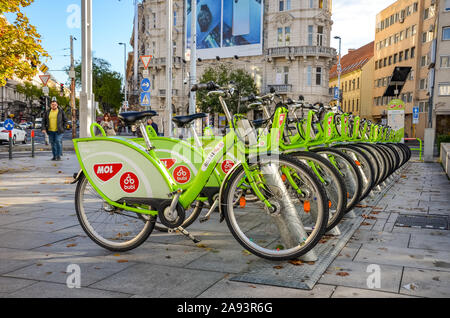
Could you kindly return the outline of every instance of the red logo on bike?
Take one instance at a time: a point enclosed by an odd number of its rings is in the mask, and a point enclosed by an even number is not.
[[[168,170],[176,163],[176,159],[160,159],[160,160],[165,166],[167,170],[168,168]]]
[[[188,183],[191,177],[191,172],[188,167],[187,167],[183,165],[176,168],[175,168],[173,172],[173,176],[176,182],[182,184]]]
[[[130,172],[126,172],[121,176],[120,181],[120,185],[123,191],[130,193],[136,192],[139,186],[139,180],[137,176],[134,173]]]
[[[104,182],[108,181],[114,177],[121,170],[124,164],[118,163],[114,164],[100,164],[94,165],[94,172],[98,178]]]
[[[225,174],[229,172],[232,167],[234,166],[234,162],[231,160],[225,160],[223,161],[221,166],[222,170]]]
[[[279,119],[279,125],[280,127],[283,123],[285,119],[285,114],[280,114]]]

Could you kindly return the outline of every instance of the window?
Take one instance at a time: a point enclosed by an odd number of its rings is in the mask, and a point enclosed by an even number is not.
[[[308,66],[307,69],[307,84],[308,86],[312,86],[312,66]]]
[[[418,11],[418,2],[415,2],[413,5],[413,11],[414,13]]]
[[[309,8],[314,8],[314,0],[310,0],[309,3]]]
[[[416,34],[417,32],[417,25],[413,25],[411,28],[411,34],[412,36]]]
[[[442,40],[450,40],[450,27],[444,27],[443,29]]]
[[[450,11],[450,0],[446,0],[445,3],[444,10],[446,11]]]
[[[286,10],[291,10],[291,0],[286,0]]]
[[[384,58],[383,63],[384,67],[388,66],[387,65],[387,58]]]
[[[290,45],[290,27],[285,27],[285,45],[288,46]]]
[[[177,24],[177,12],[175,11],[173,12],[174,16],[174,24],[172,25],[176,26]]]
[[[443,68],[450,68],[450,55],[446,55],[448,56],[441,56],[440,59],[440,67]]]
[[[450,96],[450,83],[439,83],[438,86],[438,92],[439,96]]]
[[[424,20],[428,19],[429,17],[429,10],[430,12],[429,8],[428,8],[424,10]]]
[[[313,45],[313,27],[314,26],[310,25],[308,27],[308,45],[311,46]]]
[[[415,56],[415,47],[412,47],[411,50],[411,58],[414,58]]]
[[[322,84],[322,69],[321,67],[317,67],[316,70],[316,85],[321,86]]]
[[[422,56],[421,59],[421,67],[423,67],[427,66],[428,62],[427,64],[427,56]]]
[[[391,65],[392,63],[392,56],[389,56],[389,60],[388,65]]]
[[[282,1],[279,1],[279,10],[280,12],[284,11],[284,0],[280,0]]]
[[[357,89],[361,88],[360,87],[360,79],[358,76],[357,81]]]
[[[427,79],[421,79],[419,83],[419,89],[424,90],[428,89],[427,88]]]
[[[398,43],[399,41],[399,35],[397,32],[394,37],[394,43]]]
[[[400,40],[401,42],[404,38],[404,31],[401,31],[400,34]]]
[[[409,27],[408,27],[405,32],[405,39],[407,39],[409,37],[410,33],[411,32]]]
[[[323,0],[319,0],[319,8],[322,9],[323,9],[323,3],[324,1]]]
[[[412,6],[408,6],[406,9],[406,15],[409,16],[411,15],[413,7],[412,9]]]
[[[391,15],[390,18],[390,25],[393,25],[394,23],[394,19],[395,19],[394,15]]]
[[[153,24],[153,28],[156,28],[156,14],[154,13],[152,13]]]
[[[277,43],[279,47],[283,45],[283,28],[278,28],[277,32],[278,31]]]
[[[399,55],[399,62],[402,62],[403,60],[403,52],[400,52]]]
[[[427,32],[424,32],[422,35],[422,42],[425,43],[427,42]]]
[[[283,67],[277,67],[276,82],[277,85],[285,85],[289,84],[289,67],[285,66]]]
[[[408,60],[409,56],[409,49],[406,49],[405,52],[405,61]]]
[[[393,63],[396,64],[397,63],[397,59],[398,55],[397,52],[395,55],[394,53],[393,59]]]
[[[412,99],[413,96],[411,92],[410,92],[408,93],[407,94],[407,102],[410,103],[412,102],[413,98]]]
[[[176,56],[177,42],[175,41],[173,41],[173,55]]]
[[[317,36],[317,46],[322,46],[323,44],[323,39],[324,33],[323,35],[324,27],[322,26],[318,26],[317,29],[318,29],[317,32],[318,33]]]
[[[414,70],[411,70],[410,74],[409,75],[409,80],[414,80]]]

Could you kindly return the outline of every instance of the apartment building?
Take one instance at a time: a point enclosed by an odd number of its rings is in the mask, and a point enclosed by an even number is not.
[[[243,68],[253,76],[261,93],[267,92],[273,87],[278,93],[288,97],[296,98],[301,94],[310,102],[327,102],[331,99],[328,88],[329,70],[336,60],[336,50],[330,47],[330,33],[332,25],[330,0],[302,0],[298,1],[284,0],[247,0],[263,5],[261,50],[260,54],[248,56],[239,54],[239,59],[223,58],[219,62],[215,59],[204,59],[197,64],[197,79],[201,76],[206,67],[222,63],[231,68]],[[157,123],[163,125],[162,118],[166,108],[166,37],[167,6],[165,1],[157,0],[144,0],[139,8],[139,38],[138,49],[139,55],[154,55],[149,67],[149,78],[151,82],[151,107],[160,113]],[[188,75],[190,67],[189,62],[185,62],[185,48],[186,4],[185,0],[174,0],[173,40],[171,44],[173,48],[173,113],[179,115],[188,112],[189,94]],[[200,13],[203,5],[213,6],[217,0],[201,0],[197,6]],[[133,76],[132,65],[129,64],[127,77],[130,88]],[[141,64],[138,83],[142,77],[142,64]],[[223,17],[228,14],[223,11]],[[131,44],[135,46],[132,38]]]
[[[340,106],[342,110],[364,118],[371,119],[372,115],[371,110],[373,92],[374,56],[374,42],[371,42],[358,49],[349,50],[348,54],[342,57],[341,62],[341,86],[340,84],[341,97]],[[329,85],[331,94],[338,85],[338,80],[337,63],[330,69],[330,81]]]
[[[399,0],[382,11],[377,15],[376,26],[374,60],[375,60],[373,101],[372,116],[379,121],[386,116],[387,111],[386,107],[392,98],[383,96],[395,67],[400,66],[411,67],[411,72],[403,88],[398,97],[405,102],[405,134],[410,137],[416,137],[423,138],[428,108],[430,100],[429,85],[429,68],[431,60],[431,51],[432,43],[436,35],[436,0]],[[412,108],[418,105],[420,112],[419,124],[412,125]]]
[[[433,102],[433,126],[436,130],[436,135],[446,135],[450,134],[450,0],[440,0],[438,8],[438,14],[436,45],[435,68]]]

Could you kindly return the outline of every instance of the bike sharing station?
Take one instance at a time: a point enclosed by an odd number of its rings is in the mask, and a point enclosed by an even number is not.
[[[153,111],[121,113],[120,118],[126,125],[138,124],[144,138],[127,139],[117,136],[108,137],[98,124],[91,124],[91,136],[95,128],[100,130],[101,136],[74,140],[75,150],[82,170],[74,177],[77,184],[75,204],[81,225],[90,238],[99,245],[112,251],[126,251],[136,248],[145,241],[154,229],[185,236],[195,243],[200,241],[189,233],[189,226],[193,221],[207,222],[212,213],[220,213],[221,221],[225,221],[233,236],[246,251],[261,258],[249,264],[248,271],[230,279],[236,281],[304,289],[311,289],[368,215],[398,178],[402,167],[409,159],[410,155],[402,144],[397,143],[402,135],[398,132],[325,107],[308,105],[303,101],[286,101],[271,114],[265,128],[256,123],[251,124],[243,115],[231,115],[225,101],[236,92],[233,86],[220,87],[213,83],[194,85],[193,90],[207,90],[211,96],[217,95],[231,126],[229,133],[223,137],[215,136],[198,137],[192,124],[195,120],[205,118],[206,114],[173,117],[173,122],[178,128],[191,128],[194,138],[187,140],[157,136],[150,126],[145,126],[146,120],[158,115]],[[94,209],[124,220],[115,220],[108,234],[96,230],[97,222],[86,213]],[[263,97],[242,99],[250,108],[263,107],[273,104],[277,94],[272,93]],[[284,129],[289,126],[288,115],[292,109],[308,113],[297,121],[297,136]],[[334,172],[330,162],[334,162],[341,170],[343,181],[337,187],[339,174]],[[97,192],[98,198],[88,200],[84,194]],[[274,149],[281,149],[279,156],[265,155]]]

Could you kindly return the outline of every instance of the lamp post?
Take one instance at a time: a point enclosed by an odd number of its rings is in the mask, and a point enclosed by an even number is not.
[[[337,67],[338,77],[338,86],[339,94],[337,102],[337,106],[339,110],[341,109],[340,104],[341,93],[340,84],[341,74],[342,70],[341,63],[341,37],[337,36],[334,37],[334,38],[339,40],[339,58]]]
[[[126,107],[125,111],[126,111],[128,107],[127,90],[127,66],[126,49],[126,43],[120,42],[119,45],[123,45],[124,47],[124,99]]]

